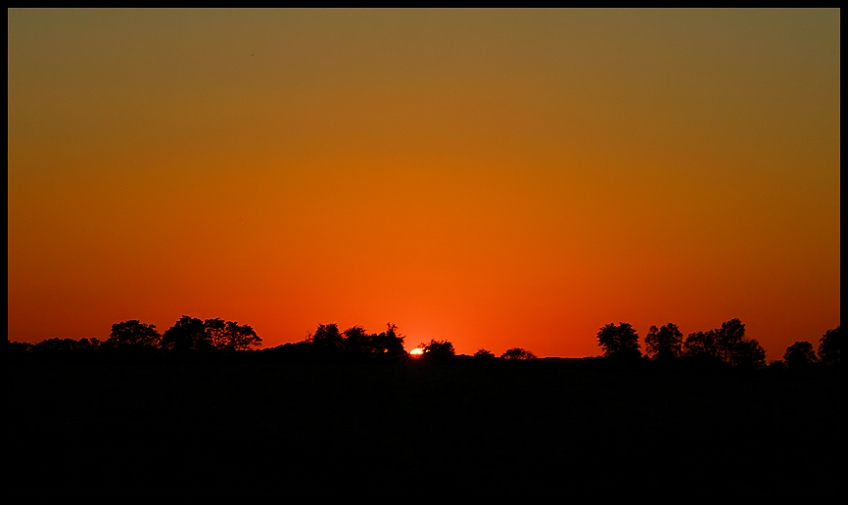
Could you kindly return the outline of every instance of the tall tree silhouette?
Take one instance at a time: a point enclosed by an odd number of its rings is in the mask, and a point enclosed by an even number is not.
[[[732,319],[725,322],[715,331],[716,345],[719,359],[732,364],[737,358],[739,351],[738,347],[743,340],[745,335],[745,325],[738,319]]]
[[[682,352],[682,334],[676,325],[672,323],[668,323],[660,328],[653,326],[650,327],[649,332],[645,339],[646,347],[646,353],[650,358],[658,360],[666,360],[675,358],[680,356]]]
[[[599,345],[603,348],[605,357],[626,358],[637,358],[641,356],[638,334],[629,323],[621,323],[620,321],[619,325],[608,324],[600,329],[597,335]]]

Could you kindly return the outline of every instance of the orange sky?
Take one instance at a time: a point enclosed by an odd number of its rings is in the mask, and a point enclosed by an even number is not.
[[[686,335],[738,317],[776,360],[794,340],[814,341],[839,323],[840,22],[838,10],[485,10],[271,10],[9,10],[9,17],[8,109],[9,337],[33,343],[49,337],[107,337],[112,323],[135,318],[167,330],[182,314],[250,323],[268,346],[301,340],[319,324],[359,325],[378,332],[391,320],[407,338],[407,349],[432,338],[450,340],[461,353],[521,346],[541,356],[599,355],[595,333],[608,322],[630,322],[643,338],[649,326],[675,322]]]

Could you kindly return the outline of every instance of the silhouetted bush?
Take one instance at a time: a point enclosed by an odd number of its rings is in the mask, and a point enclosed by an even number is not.
[[[519,347],[509,349],[503,353],[500,357],[501,359],[512,360],[527,360],[536,359],[536,357],[533,353]]]
[[[482,348],[477,350],[473,356],[475,359],[482,360],[491,360],[495,358],[495,355],[491,352]]]

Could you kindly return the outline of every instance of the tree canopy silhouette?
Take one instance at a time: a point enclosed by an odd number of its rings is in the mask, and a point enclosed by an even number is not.
[[[39,353],[61,353],[87,351],[93,351],[98,349],[100,345],[100,341],[95,338],[92,339],[84,338],[77,340],[66,338],[50,338],[42,341],[32,346],[32,351]]]
[[[188,351],[209,350],[214,348],[210,333],[206,331],[206,326],[202,320],[184,315],[170,328],[162,335],[161,344],[164,349],[175,351]]]
[[[429,343],[419,345],[419,347],[423,349],[423,356],[429,359],[433,359],[437,360],[448,359],[456,355],[452,343],[446,340],[440,341],[432,339]]]
[[[688,335],[684,343],[685,356],[702,359],[719,360],[715,330],[710,330],[706,332],[702,331],[695,332]]]
[[[608,324],[600,329],[597,335],[599,345],[603,348],[605,357],[626,358],[637,358],[641,356],[638,334],[629,323],[621,323],[620,321],[619,325]]]
[[[106,346],[117,348],[148,348],[159,347],[161,336],[155,328],[155,325],[142,323],[138,320],[129,320],[118,323],[112,324],[112,330],[109,337],[106,341]]]
[[[345,346],[344,338],[338,329],[337,324],[333,323],[332,324],[320,325],[314,334],[307,337],[307,341],[312,343],[318,350],[325,352],[340,352],[344,350]]]
[[[714,329],[707,332],[700,331],[689,335],[684,342],[685,355],[689,357],[719,361],[735,366],[746,367],[760,366],[765,364],[765,351],[756,339],[745,339],[745,325],[738,319],[732,319],[723,323],[720,328]]]
[[[647,356],[653,359],[660,360],[666,360],[676,358],[680,356],[682,352],[682,334],[676,324],[669,323],[659,328],[655,326],[651,326],[645,340]]]
[[[817,361],[813,346],[810,342],[802,341],[798,341],[787,347],[784,357],[784,361],[789,368],[794,369],[801,368]]]
[[[844,341],[841,335],[840,326],[831,330],[827,330],[820,340],[818,350],[819,359],[826,365],[841,365],[841,351],[844,346]]]
[[[307,337],[306,343],[313,346],[318,351],[319,355],[326,355],[331,354],[354,356],[368,356],[383,355],[392,356],[405,355],[403,344],[404,337],[397,334],[397,326],[388,322],[386,331],[376,334],[369,334],[362,326],[352,326],[343,332],[339,331],[337,324],[320,325],[315,333]]]
[[[477,359],[486,360],[490,360],[495,358],[495,354],[483,348],[479,348],[474,354],[473,357]]]
[[[239,351],[248,350],[253,346],[260,346],[262,341],[261,339],[249,325],[240,325],[236,322],[230,321],[226,321],[217,318],[204,320],[204,327],[210,338],[212,344],[217,350],[232,351]]]

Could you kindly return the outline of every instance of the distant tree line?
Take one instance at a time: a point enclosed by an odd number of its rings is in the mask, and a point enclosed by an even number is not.
[[[248,351],[261,346],[262,340],[250,326],[217,318],[203,320],[183,315],[171,328],[160,334],[153,325],[131,320],[113,324],[108,339],[104,341],[95,338],[71,339],[53,338],[34,344],[7,341],[7,349],[13,353],[59,354],[72,352],[78,354],[94,351],[111,351],[137,354],[156,350],[177,353],[221,351],[225,352]],[[669,323],[661,327],[651,326],[644,340],[645,356],[642,355],[638,332],[628,323],[608,324],[598,330],[597,339],[605,358],[627,361],[642,358],[667,363],[679,359],[748,368],[765,366],[765,351],[758,342],[745,336],[745,325],[738,319],[731,319],[715,329],[690,333],[685,339],[676,324]],[[370,333],[360,326],[353,326],[343,331],[335,324],[322,324],[303,341],[264,349],[262,353],[283,357],[306,358],[393,358],[409,356],[404,347],[404,336],[398,334],[396,324],[387,323],[386,330],[379,333]],[[772,362],[769,366],[802,369],[814,364],[841,365],[841,353],[844,343],[839,326],[826,332],[820,339],[817,352],[810,342],[798,341],[787,348],[782,361]],[[431,340],[421,344],[410,353],[426,361],[446,361],[456,356],[453,344],[446,340]],[[487,349],[480,349],[471,357],[478,362],[495,360],[522,361],[537,359],[533,352],[515,346],[497,357]]]
[[[745,325],[738,319],[732,319],[721,324],[719,328],[691,333],[684,339],[677,325],[669,323],[661,327],[651,326],[645,340],[646,357],[654,361],[667,362],[680,358],[705,362],[722,363],[736,367],[749,368],[765,366],[765,351],[757,340],[745,337]],[[776,366],[786,366],[796,369],[819,361],[829,365],[841,365],[841,349],[843,345],[839,327],[826,332],[819,342],[818,360],[810,342],[796,342],[787,348],[783,361]],[[611,323],[602,327],[597,334],[598,342],[603,351],[604,357],[623,360],[630,360],[642,357],[638,334],[630,324],[621,322],[617,325]]]
[[[203,320],[183,315],[173,326],[161,334],[156,330],[155,325],[143,323],[138,320],[130,320],[113,324],[109,337],[105,342],[95,338],[84,338],[79,340],[56,338],[48,339],[36,344],[11,342],[12,351],[42,353],[118,350],[123,351],[143,351],[156,349],[179,352],[192,351],[244,351],[261,345],[262,340],[250,326],[220,319],[209,319]]]

